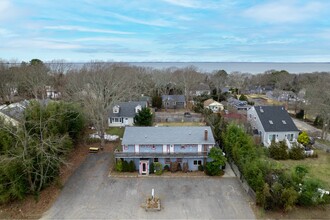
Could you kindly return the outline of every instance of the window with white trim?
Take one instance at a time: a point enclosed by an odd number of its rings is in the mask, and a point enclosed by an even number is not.
[[[194,160],[193,163],[193,165],[197,166],[202,165],[202,160]]]

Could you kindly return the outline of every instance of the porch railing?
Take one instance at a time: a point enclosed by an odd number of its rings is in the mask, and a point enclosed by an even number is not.
[[[193,157],[200,158],[204,158],[208,156],[208,151],[203,151],[201,152],[174,152],[166,153],[168,152],[163,153],[147,152],[116,152],[114,153],[116,158],[195,158]]]

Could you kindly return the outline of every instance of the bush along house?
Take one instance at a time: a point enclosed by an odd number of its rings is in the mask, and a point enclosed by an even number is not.
[[[115,155],[116,161],[120,159],[129,162],[134,161],[136,167],[139,171],[140,175],[149,175],[149,165],[153,162],[160,162],[163,166],[167,165],[170,166],[171,162],[177,162],[182,167],[183,165],[188,166],[188,170],[194,171],[198,170],[198,166],[206,163],[208,157],[208,153],[215,143],[215,141],[210,127],[204,126],[199,127],[195,126],[196,127],[126,127],[122,142],[122,152],[116,152]]]

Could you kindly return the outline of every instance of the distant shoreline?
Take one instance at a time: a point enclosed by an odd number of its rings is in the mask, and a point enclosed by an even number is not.
[[[219,70],[224,70],[229,73],[234,72],[250,73],[253,74],[263,73],[270,70],[285,70],[291,73],[302,73],[325,72],[330,72],[330,62],[234,62],[236,61],[228,62],[215,62],[211,61],[201,62],[188,62],[184,61],[176,62],[159,62],[155,61],[145,62],[135,62],[107,61],[103,61],[110,63],[126,63],[133,66],[146,67],[157,69],[174,68],[183,68],[191,66],[195,66],[199,71],[209,73]],[[65,62],[67,64],[76,65],[78,68],[85,64],[90,62]],[[20,63],[4,63],[10,65],[20,65]],[[51,62],[45,61],[46,64]],[[92,62],[98,62],[97,60]]]

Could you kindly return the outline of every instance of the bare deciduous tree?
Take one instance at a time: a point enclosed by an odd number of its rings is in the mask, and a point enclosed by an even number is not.
[[[68,74],[68,79],[69,81],[67,85],[66,91],[70,98],[81,102],[88,118],[97,131],[97,132],[101,139],[101,146],[103,149],[105,142],[104,136],[108,123],[108,116],[112,106],[117,102],[125,100],[129,94],[131,89],[130,86],[130,81],[129,74],[121,72],[120,74],[115,71],[115,66],[108,63],[90,63],[81,70]]]

